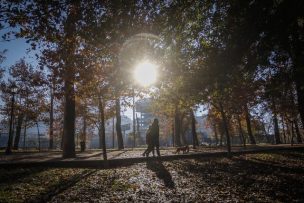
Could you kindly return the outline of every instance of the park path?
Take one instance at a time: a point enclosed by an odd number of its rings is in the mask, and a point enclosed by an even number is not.
[[[102,150],[88,150],[84,152],[76,151],[76,157],[74,158],[62,159],[62,152],[58,150],[46,151],[39,152],[37,151],[24,151],[20,150],[15,152],[11,155],[5,155],[4,153],[0,153],[0,163],[23,162],[29,162],[29,161],[33,162],[56,161],[64,161],[97,160],[103,160],[102,154]],[[134,158],[138,157],[142,157],[142,154],[145,148],[136,148],[132,149],[116,150],[111,149],[107,151],[107,156],[109,160],[114,159]],[[202,153],[208,153],[223,152],[227,151],[225,147],[199,147],[198,149],[194,149],[190,148],[189,154]],[[241,151],[251,149],[258,149],[272,147],[288,147],[291,145],[275,145],[277,146],[269,145],[256,145],[254,146],[249,146],[245,149],[242,147],[232,147],[232,151]],[[175,149],[171,147],[167,148],[161,150],[161,156],[175,155]]]
[[[2,153],[0,156],[0,168],[23,167],[32,167],[41,166],[47,167],[82,168],[113,168],[130,165],[147,161],[147,158],[141,156],[145,148],[134,148],[136,149],[114,150],[108,150],[108,161],[104,161],[102,157],[102,152],[99,150],[89,150],[85,152],[78,152],[76,158],[63,159],[61,156],[61,152],[57,151],[39,152],[16,152],[15,154],[7,156]],[[190,152],[186,154],[175,154],[175,149],[171,148],[161,149],[161,156],[160,160],[165,161],[192,158],[198,158],[205,157],[203,158],[222,157],[227,156],[226,147],[200,147],[197,149],[190,149]],[[246,148],[240,147],[232,147],[232,155],[239,155],[249,153],[264,152],[276,150],[294,149],[299,148],[304,148],[304,144],[291,146],[282,144],[283,145],[257,145],[247,146]]]

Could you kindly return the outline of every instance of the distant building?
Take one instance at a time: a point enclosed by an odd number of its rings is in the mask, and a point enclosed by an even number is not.
[[[212,137],[212,129],[208,127],[207,122],[207,115],[202,115],[204,116],[196,116],[196,130],[198,134],[199,137],[200,135],[199,139],[201,139],[201,142],[210,142]]]
[[[146,137],[146,133],[149,127],[153,122],[154,118],[157,116],[153,115],[151,107],[151,99],[149,98],[145,98],[140,100],[139,100],[135,103],[136,119],[136,131],[139,136],[140,136],[138,140],[138,141],[140,145],[145,144]]]
[[[116,118],[114,117],[109,119],[105,122],[106,143],[107,148],[112,148],[113,146],[113,131],[114,133],[114,147],[117,147],[117,143],[116,126]],[[121,125],[123,137],[124,144],[127,143],[128,137],[129,134],[133,132],[132,125],[132,121],[129,117],[122,115],[121,118]],[[96,129],[96,132],[94,136],[93,136],[89,145],[90,148],[98,148],[99,146],[99,141],[98,132]],[[113,125],[114,122],[114,127]]]

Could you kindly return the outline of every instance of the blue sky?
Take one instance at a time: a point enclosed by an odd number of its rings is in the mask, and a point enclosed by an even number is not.
[[[35,54],[32,50],[28,53],[27,54],[27,49],[30,48],[30,45],[26,43],[26,40],[24,39],[16,39],[9,41],[5,41],[1,40],[0,43],[0,51],[7,49],[6,58],[6,59],[1,65],[1,67],[6,67],[6,68],[12,65],[17,61],[22,58],[25,57],[28,62],[36,64],[37,62],[34,55]],[[2,31],[0,31],[0,36],[2,36],[6,31],[4,30]]]
[[[25,57],[26,61],[34,66],[38,63],[34,55],[36,53],[33,51],[28,52],[28,50],[26,50],[30,48],[30,45],[26,43],[26,39],[18,39],[7,42],[0,41],[0,51],[7,49],[7,51],[5,55],[6,57],[5,61],[1,64],[0,65],[0,66],[5,68],[6,70],[17,61],[22,58]],[[121,114],[128,116],[132,119],[132,109],[130,108],[125,108],[126,111]],[[0,37],[1,35],[5,32],[0,32]]]

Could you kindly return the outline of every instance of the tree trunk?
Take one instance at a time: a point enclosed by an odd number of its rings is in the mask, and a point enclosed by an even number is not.
[[[223,123],[223,125],[226,137],[227,145],[227,147],[228,155],[232,154],[231,153],[231,147],[230,136],[229,131],[227,118],[225,113],[221,102],[219,102],[220,111]]]
[[[237,120],[239,129],[240,139],[241,143],[243,143],[243,146],[246,147],[246,142],[243,131],[240,118],[238,114],[237,115]]]
[[[276,104],[274,99],[272,99],[273,115],[274,126],[275,140],[275,144],[281,144],[280,135],[278,123],[278,121],[276,109]]]
[[[192,136],[193,144],[193,148],[195,148],[199,145],[197,136],[196,127],[196,121],[195,116],[193,110],[190,110],[191,120]]]
[[[63,143],[62,149],[63,147],[63,158],[71,158],[75,157],[75,106],[75,97],[74,86],[73,82],[69,81],[65,81],[65,101],[64,110],[65,108],[64,115],[64,124]]]
[[[304,75],[303,73],[301,77],[300,75],[296,76],[296,85],[297,95],[298,111],[299,111],[302,124],[304,130],[304,84],[303,77],[304,79]]]
[[[183,145],[188,145],[188,144],[187,140],[185,136],[187,129],[188,131],[188,126],[185,122],[184,124],[184,117],[183,115],[181,119],[180,117],[181,134],[181,140]]]
[[[115,120],[113,115],[112,122],[112,147],[114,150],[115,146]]]
[[[25,118],[24,125],[23,140],[23,149],[25,149],[26,133],[27,127],[27,121]]]
[[[85,106],[82,108],[84,108],[83,117],[83,129],[81,139],[81,152],[84,152],[86,149],[86,140],[87,134],[86,136],[87,126],[87,118],[86,107],[86,103]]]
[[[277,144],[281,144],[280,135],[278,124],[278,121],[276,113],[273,115],[274,127],[275,139],[275,143]]]
[[[175,147],[175,141],[174,128],[174,121],[172,121],[172,127],[171,125],[172,131],[172,146]]]
[[[39,153],[41,149],[41,145],[40,134],[38,122],[36,121],[37,132],[38,136],[37,139],[38,137],[38,147]]]
[[[19,146],[19,144],[21,133],[22,124],[24,116],[24,114],[22,113],[18,116],[16,130],[16,134],[15,136],[13,149],[16,150],[18,150]]]
[[[174,130],[175,142],[175,146],[181,146],[181,126],[180,115],[177,105],[175,109],[174,125]]]
[[[284,119],[282,115],[281,117],[282,122],[283,136],[284,142],[286,145],[286,133]]]
[[[290,121],[289,123],[287,119],[286,120],[286,130],[287,134],[286,132],[287,136],[287,143],[290,143],[291,141],[290,137],[291,138]]]
[[[76,118],[75,109],[75,92],[74,85],[75,75],[74,54],[76,47],[76,42],[75,37],[77,20],[80,14],[79,10],[79,6],[80,2],[78,1],[72,1],[69,6],[70,8],[69,13],[67,13],[67,18],[64,30],[66,34],[64,43],[63,44],[63,50],[65,53],[66,57],[64,58],[65,62],[64,77],[64,97],[65,101],[64,108],[64,130],[62,147],[63,151],[63,158],[72,158],[76,156],[75,149],[75,116]]]
[[[14,98],[15,96],[14,95],[12,96],[11,105],[10,122],[9,127],[10,125],[9,130],[9,135],[8,139],[7,146],[5,153],[7,155],[11,154],[12,152],[12,146],[14,130],[13,131],[14,127],[13,128],[14,120],[14,103],[15,99]]]
[[[182,144],[185,145],[183,146],[188,145],[188,143],[185,135],[187,130],[187,128],[183,128],[182,131],[181,136]]]
[[[295,123],[295,130],[297,138],[297,143],[302,143],[301,132],[300,134],[298,123],[296,119],[294,123]]]
[[[293,146],[294,142],[294,136],[295,138],[294,134],[295,136],[294,129],[294,125],[292,121],[291,123],[291,139],[290,137],[291,142],[291,146]]]
[[[120,105],[120,100],[119,98],[115,100],[116,106],[115,105],[116,115],[116,132],[117,136],[118,148],[119,150],[124,149],[123,138],[121,128],[121,122]]]
[[[214,135],[216,143],[216,147],[218,144],[219,139],[218,141],[218,139],[217,126],[214,120],[213,127]]]
[[[220,141],[219,146],[223,146],[223,141],[224,129],[224,125],[222,120],[220,123],[220,127],[219,125],[218,127],[220,134]]]
[[[106,160],[107,160],[106,142],[105,137],[105,124],[104,107],[103,102],[100,96],[99,98],[99,108],[101,125],[99,131],[100,129],[101,138],[101,142],[103,153],[103,159]]]
[[[304,79],[303,81],[304,75],[304,62],[303,47],[303,43],[299,38],[299,32],[300,31],[296,30],[292,33],[294,34],[293,39],[295,40],[293,44],[292,50],[293,68],[293,75],[296,87],[297,97],[297,105],[301,120],[303,129],[304,129]]]
[[[244,109],[246,122],[247,126],[247,130],[250,142],[250,144],[251,144],[255,145],[256,143],[255,139],[252,132],[251,124],[250,115],[247,104],[245,106],[244,104]]]
[[[143,140],[142,140],[140,132],[139,119],[136,114],[136,125],[137,135],[136,136],[138,140],[137,142],[139,145],[143,144]]]
[[[50,108],[50,122],[49,137],[49,149],[53,149],[53,124],[54,118],[53,114],[54,104],[54,80],[52,83],[51,89]]]

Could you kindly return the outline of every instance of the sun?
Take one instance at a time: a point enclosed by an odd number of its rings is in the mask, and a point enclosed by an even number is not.
[[[134,72],[134,78],[139,84],[143,86],[147,86],[151,85],[156,82],[157,78],[157,66],[154,64],[148,61],[143,61],[136,66]]]

